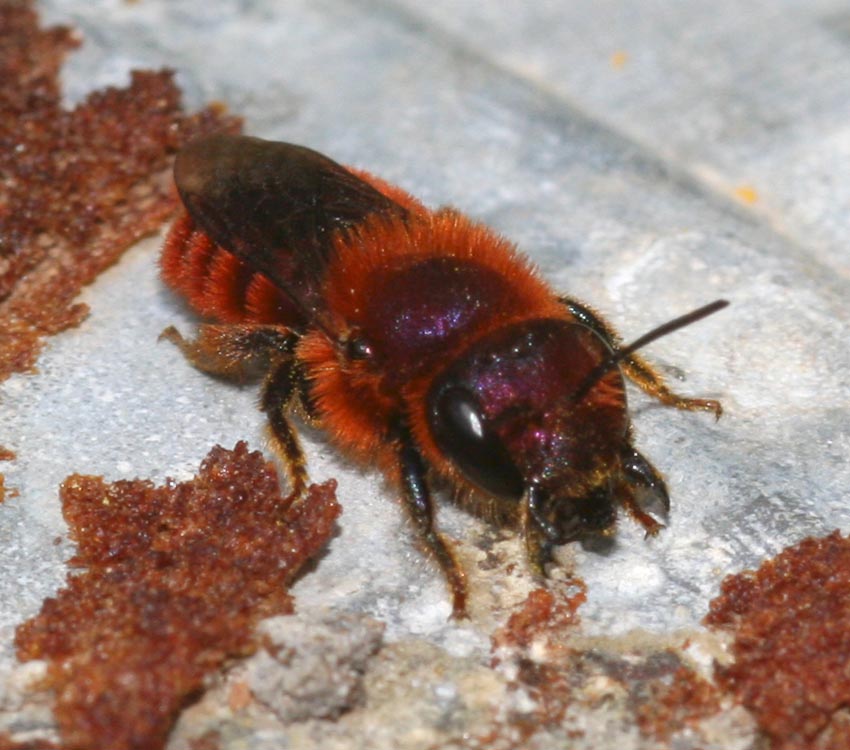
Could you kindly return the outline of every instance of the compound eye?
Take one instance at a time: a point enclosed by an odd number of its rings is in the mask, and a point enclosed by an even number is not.
[[[459,386],[449,386],[438,391],[430,407],[429,418],[435,440],[442,451],[451,459],[470,482],[495,497],[519,501],[524,494],[524,481],[499,437],[488,425],[475,395],[467,389]]]

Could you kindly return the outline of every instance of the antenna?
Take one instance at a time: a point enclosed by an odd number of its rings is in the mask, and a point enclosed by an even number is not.
[[[728,306],[729,301],[720,299],[667,322],[646,333],[627,346],[614,351],[588,374],[574,393],[571,399],[572,403],[579,403],[600,379],[623,360],[639,349],[656,340],[681,328],[696,322]]]

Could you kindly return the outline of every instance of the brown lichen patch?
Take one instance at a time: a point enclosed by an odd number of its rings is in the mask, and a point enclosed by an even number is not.
[[[493,667],[508,662],[512,663],[514,675],[509,685],[512,691],[523,691],[531,700],[533,707],[529,710],[512,710],[505,723],[497,723],[492,737],[478,739],[493,744],[498,736],[502,742],[524,742],[538,731],[560,726],[573,696],[573,685],[570,678],[572,650],[567,643],[570,632],[579,622],[578,609],[586,599],[586,585],[579,579],[571,579],[568,584],[553,585],[550,589],[539,588],[532,591],[524,602],[492,636]]]
[[[850,540],[836,532],[822,539],[808,538],[787,549],[755,570],[725,578],[721,595],[712,601],[704,623],[712,627],[730,629],[734,639],[731,649],[735,663],[716,667],[716,681],[753,713],[762,731],[772,740],[772,747],[783,750],[850,747],[850,729],[845,712],[850,704]]]
[[[29,1],[0,2],[0,380],[33,367],[44,337],[78,324],[87,314],[87,307],[74,301],[79,292],[138,239],[156,230],[176,207],[169,167],[173,154],[192,137],[218,130],[237,131],[240,123],[213,106],[191,116],[182,113],[179,92],[169,71],[133,73],[129,87],[100,90],[70,111],[62,106],[58,75],[65,55],[79,42],[66,27],[41,28]]]
[[[638,727],[642,734],[666,742],[671,736],[697,724],[700,720],[717,714],[721,709],[721,694],[717,687],[697,674],[692,668],[681,663],[671,674],[660,677],[645,684],[642,697],[637,703],[635,710]]]
[[[214,447],[193,481],[156,487],[144,480],[105,483],[101,478],[75,475],[66,479],[61,492],[64,514],[79,550],[72,562],[85,571],[71,577],[57,597],[46,600],[39,615],[18,628],[16,641],[20,660],[49,659],[47,686],[56,691],[56,717],[64,744],[69,748],[162,748],[179,710],[200,693],[206,676],[230,658],[255,651],[254,626],[260,618],[292,611],[287,586],[303,565],[323,547],[333,530],[339,508],[335,499],[335,482],[311,486],[307,498],[289,505],[281,496],[275,468],[240,442],[232,452]]]
[[[677,649],[662,646],[662,642],[631,643],[631,635],[610,639],[600,639],[597,647],[576,651],[572,662],[576,704],[586,709],[606,705],[610,708],[615,706],[623,721],[634,722],[643,736],[665,743],[687,729],[693,729],[700,737],[702,720],[715,716],[722,710],[720,691],[685,662]]]
[[[494,653],[504,648],[527,651],[536,640],[541,640],[551,647],[561,642],[565,629],[575,625],[579,622],[578,609],[586,599],[586,585],[579,579],[571,579],[568,585],[550,589],[539,588],[532,591],[517,611],[512,613],[505,625],[493,634],[492,643]]]
[[[508,698],[489,731],[457,745],[462,747],[499,749],[532,746],[560,746],[593,747],[609,742],[608,728],[617,725],[623,739],[636,727],[647,743],[670,743],[675,735],[684,747],[711,746],[709,722],[723,711],[721,692],[684,660],[681,642],[641,632],[612,637],[581,635],[578,610],[587,597],[584,583],[575,580],[565,588],[536,589],[493,637],[494,665],[506,677]],[[737,727],[730,726],[730,735],[740,733]]]

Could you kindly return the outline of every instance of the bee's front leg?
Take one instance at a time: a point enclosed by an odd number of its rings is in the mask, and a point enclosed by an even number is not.
[[[467,595],[465,575],[450,548],[442,536],[434,527],[434,512],[430,490],[427,483],[425,464],[407,429],[400,429],[398,439],[399,447],[398,458],[403,502],[413,522],[418,538],[427,551],[435,558],[447,580],[452,594],[453,608],[452,616],[457,619],[467,617],[466,604]]]

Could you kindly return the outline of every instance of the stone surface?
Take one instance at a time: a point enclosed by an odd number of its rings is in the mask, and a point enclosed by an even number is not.
[[[310,718],[333,719],[362,703],[362,677],[368,662],[381,646],[383,625],[377,621],[330,613],[324,618],[298,616],[273,618],[265,621],[258,630],[263,640],[263,648],[244,664],[244,680],[254,697],[269,708],[282,723],[303,721]]]
[[[141,2],[48,0],[40,4],[46,20],[76,24],[86,41],[64,70],[69,102],[104,84],[125,83],[131,67],[174,67],[192,108],[217,98],[245,117],[248,133],[306,144],[400,184],[432,205],[451,203],[504,232],[528,252],[555,286],[599,308],[627,339],[717,296],[732,300],[729,310],[650,346],[645,355],[667,370],[679,391],[721,398],[724,418],[673,412],[632,393],[637,445],[667,477],[673,502],[668,528],[649,542],[627,517],[605,549],[570,547],[559,555],[588,585],[581,632],[616,637],[638,627],[661,634],[697,627],[723,576],[757,564],[800,538],[850,526],[850,346],[849,176],[850,20],[838,0],[737,3],[680,2],[509,3],[310,0]],[[57,496],[58,482],[73,471],[119,478],[186,478],[213,443],[260,445],[264,429],[254,390],[219,383],[194,370],[157,335],[170,323],[188,332],[197,321],[157,280],[157,239],[141,243],[84,294],[93,314],[79,329],[52,339],[34,376],[17,376],[0,386],[4,419],[0,443],[16,451],[17,461],[4,465],[7,486],[20,492],[0,507],[0,639],[10,641],[14,627],[59,586],[68,554]],[[440,509],[440,525],[456,538],[472,579],[472,620],[449,623],[449,601],[441,578],[412,545],[405,520],[377,473],[347,464],[318,434],[306,433],[312,478],[337,477],[344,516],[327,554],[293,589],[300,608],[362,613],[386,622],[385,660],[409,648],[433,671],[452,666],[441,689],[447,702],[465,676],[485,681],[492,706],[504,701],[504,681],[487,670],[490,634],[533,585],[522,565],[516,540],[446,505]],[[429,717],[430,698],[402,694],[398,704],[429,726],[422,735],[400,735],[400,708],[350,720],[347,748],[361,746],[352,737],[375,737],[374,747],[425,747],[465,720],[480,728],[475,710]],[[631,729],[628,742],[598,724],[597,747],[653,747]],[[242,746],[283,747],[246,728]]]

